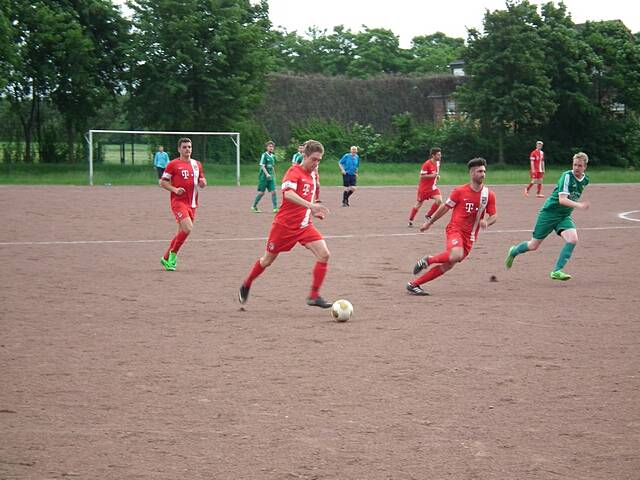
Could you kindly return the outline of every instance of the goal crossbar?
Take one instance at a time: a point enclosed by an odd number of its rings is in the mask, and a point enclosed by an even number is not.
[[[93,133],[100,133],[130,134],[149,135],[170,135],[193,136],[199,135],[204,136],[229,136],[236,147],[236,182],[239,187],[240,183],[240,132],[202,132],[198,131],[184,132],[162,131],[119,130],[90,129],[85,137],[88,144],[89,156],[89,185],[93,187]]]

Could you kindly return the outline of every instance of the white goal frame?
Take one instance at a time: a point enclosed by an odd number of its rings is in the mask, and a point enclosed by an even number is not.
[[[229,136],[236,147],[236,183],[240,187],[240,132],[183,132],[161,131],[118,130],[104,130],[90,129],[85,137],[89,147],[89,185],[93,187],[93,168],[94,164],[93,159],[93,133],[135,134],[146,135],[168,135],[191,136],[201,135],[216,136]]]

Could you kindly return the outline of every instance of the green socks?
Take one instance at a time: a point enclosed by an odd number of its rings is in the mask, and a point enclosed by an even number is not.
[[[555,266],[554,271],[561,270],[566,264],[570,258],[574,249],[577,244],[571,243],[565,243],[561,251]]]
[[[524,253],[528,251],[528,243],[527,241],[523,241],[514,248],[516,249],[512,252],[513,256],[515,256]]]

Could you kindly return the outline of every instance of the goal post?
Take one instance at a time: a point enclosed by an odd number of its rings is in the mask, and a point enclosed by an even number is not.
[[[205,132],[197,131],[186,132],[164,131],[121,130],[106,130],[90,129],[84,137],[88,145],[89,181],[90,186],[94,186],[94,163],[95,159],[94,142],[96,135],[106,134],[121,135],[160,136],[177,136],[186,137],[209,136],[226,136],[230,138],[235,147],[236,179],[236,185],[240,185],[240,132]],[[205,158],[193,157],[204,162]]]

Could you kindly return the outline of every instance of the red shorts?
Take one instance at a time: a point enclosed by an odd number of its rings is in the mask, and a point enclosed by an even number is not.
[[[272,253],[278,253],[290,251],[297,243],[304,245],[311,242],[323,239],[322,235],[312,224],[302,229],[298,228],[292,229],[284,226],[280,224],[274,223],[269,234],[266,246],[266,251]]]
[[[196,208],[193,208],[188,205],[184,203],[174,203],[171,207],[173,213],[176,219],[177,223],[179,223],[189,217],[193,222],[195,220],[196,212]]]
[[[530,172],[530,177],[532,180],[537,179],[542,180],[544,176],[544,172]]]
[[[468,256],[472,248],[473,244],[468,236],[458,231],[446,231],[446,250],[450,252],[452,248],[457,247],[463,247],[463,259]]]
[[[422,202],[434,197],[435,196],[441,195],[440,189],[436,188],[437,189],[429,190],[422,190],[418,189],[417,196],[417,201]]]

